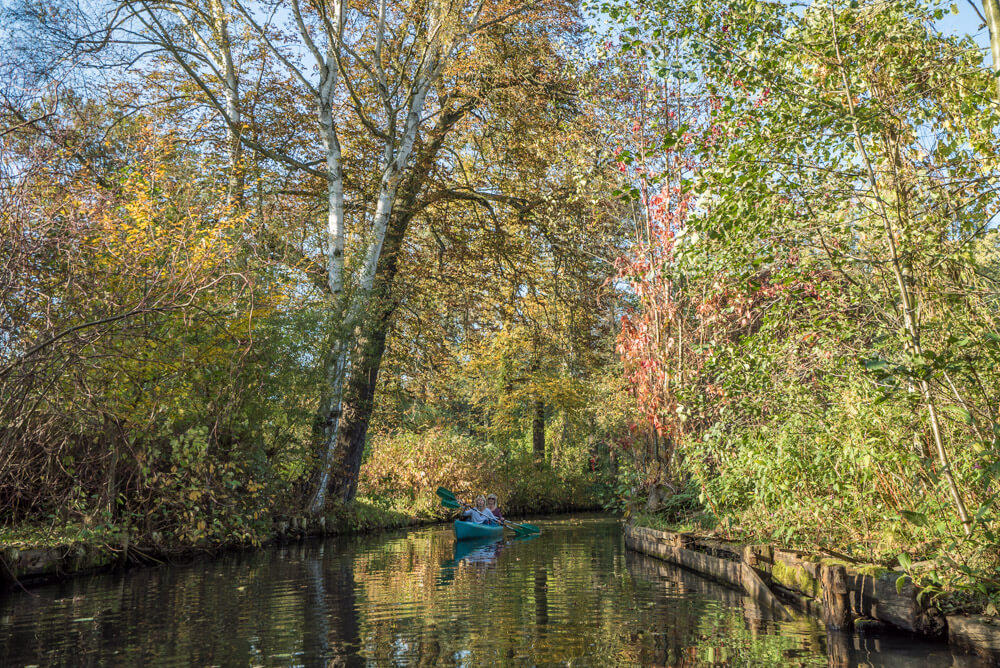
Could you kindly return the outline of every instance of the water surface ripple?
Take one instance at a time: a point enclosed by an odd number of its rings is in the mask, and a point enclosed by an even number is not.
[[[0,601],[0,665],[217,666],[442,665],[446,666],[547,665],[976,666],[975,659],[952,655],[946,646],[899,635],[829,634],[812,619],[774,623],[744,595],[653,559],[624,550],[621,523],[608,517],[566,517],[534,522],[544,529],[540,537],[456,544],[449,527],[436,527],[379,536],[331,539],[230,554],[219,559],[137,570],[126,574],[80,577],[63,583],[7,593]]]

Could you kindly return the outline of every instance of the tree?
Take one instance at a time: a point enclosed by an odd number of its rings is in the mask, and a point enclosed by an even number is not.
[[[18,520],[31,513],[85,514],[92,521],[99,512],[128,524],[137,516],[152,518],[148,497],[162,471],[180,463],[165,445],[175,425],[181,437],[192,428],[204,429],[198,448],[220,444],[230,387],[212,386],[203,398],[217,406],[213,430],[183,420],[183,411],[199,382],[222,369],[233,373],[232,359],[246,353],[247,323],[253,308],[251,276],[240,267],[242,218],[233,214],[212,190],[199,188],[196,168],[174,149],[168,133],[161,134],[142,118],[111,125],[115,110],[65,93],[46,110],[8,108],[11,114],[28,119],[14,126],[3,143],[3,260],[9,270],[0,284],[0,307],[6,320],[0,354],[0,442],[4,453],[0,468],[0,500]],[[173,499],[160,498],[161,508]]]
[[[643,3],[645,12],[620,11],[639,25],[627,45],[657,62],[661,78],[687,67],[694,74],[706,105],[663,131],[638,117],[636,123],[661,135],[659,150],[637,147],[621,159],[627,187],[655,223],[622,265],[640,307],[623,331],[622,346],[636,391],[647,398],[647,418],[654,428],[675,435],[709,502],[720,513],[762,489],[741,486],[737,478],[778,434],[830,432],[829,419],[863,382],[901,413],[915,450],[892,455],[920,468],[929,487],[942,489],[967,536],[989,495],[981,486],[965,442],[993,442],[983,429],[947,422],[946,413],[987,415],[991,392],[975,379],[956,338],[948,334],[944,312],[975,329],[994,326],[981,310],[974,248],[985,249],[995,196],[988,184],[995,154],[993,92],[979,54],[965,40],[942,37],[931,26],[942,10],[913,3],[815,3],[799,14],[777,3],[656,3]],[[662,184],[672,182],[662,169],[680,149],[697,158],[673,173],[675,186],[652,198],[643,191],[651,159]],[[893,491],[892,504],[920,503],[921,495],[912,490],[901,496]],[[960,366],[969,372],[964,389],[954,376]],[[682,38],[690,39],[678,52],[663,48]],[[816,472],[816,485],[836,484]],[[979,510],[965,508],[970,496]]]
[[[574,30],[573,9],[560,3],[508,4],[482,1],[459,4],[432,2],[390,7],[385,1],[364,4],[292,2],[285,12],[274,2],[152,2],[137,0],[109,5],[104,25],[74,39],[74,45],[97,52],[107,42],[134,46],[137,58],[167,56],[190,91],[224,126],[228,139],[231,202],[239,203],[244,171],[240,145],[292,173],[318,178],[325,195],[325,238],[320,239],[332,327],[325,354],[326,376],[317,418],[318,472],[309,504],[313,512],[322,509],[330,489],[343,500],[353,497],[371,402],[389,320],[398,252],[411,221],[426,206],[424,186],[452,132],[471,112],[491,100],[489,93],[531,83],[517,79],[515,61],[540,48],[558,32]],[[297,137],[292,149],[246,123],[244,84],[252,71],[259,81],[284,79],[293,109],[313,108],[314,137]],[[469,201],[494,196],[463,187],[434,197],[462,197]],[[62,27],[52,25],[49,14],[35,14],[36,21],[64,34]],[[315,246],[290,255],[306,259],[317,250]],[[268,244],[281,247],[280,235],[270,233]],[[355,201],[346,202],[351,183]],[[312,159],[319,143],[321,158]]]
[[[988,28],[990,36],[990,43],[995,83],[997,90],[997,101],[1000,102],[1000,1],[996,0],[983,0],[983,7],[985,14],[984,21]]]

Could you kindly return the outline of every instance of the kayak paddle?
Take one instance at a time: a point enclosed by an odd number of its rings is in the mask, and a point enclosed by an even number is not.
[[[525,523],[519,524],[507,520],[503,520],[508,524],[512,526],[520,529],[527,534],[536,534],[541,533],[541,529],[534,525]]]
[[[458,509],[462,508],[464,504],[462,504],[456,500],[452,498],[442,498],[441,501],[442,506],[452,509]]]
[[[438,487],[436,493],[439,497],[443,506],[452,509],[457,509],[469,506],[459,501],[455,495],[449,490],[443,487]],[[529,524],[520,524],[512,522],[508,520],[502,520],[502,523],[521,535],[537,534],[541,533],[541,529],[536,526]]]

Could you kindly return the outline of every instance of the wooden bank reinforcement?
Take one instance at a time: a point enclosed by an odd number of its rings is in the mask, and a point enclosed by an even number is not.
[[[906,574],[877,566],[812,555],[806,552],[708,539],[688,534],[628,525],[625,530],[625,541],[628,548],[685,568],[727,585],[744,590],[777,619],[788,619],[796,610],[821,618],[828,628],[842,631],[885,626],[936,638],[945,638],[957,650],[978,656],[988,665],[1000,666],[1000,624],[995,618],[963,615],[943,615],[933,606],[917,601],[918,590]]]

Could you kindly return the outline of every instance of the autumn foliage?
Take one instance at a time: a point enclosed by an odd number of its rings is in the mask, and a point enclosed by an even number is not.
[[[620,441],[634,472],[631,507],[747,539],[844,548],[906,567],[919,557],[939,570],[917,574],[930,592],[949,592],[953,604],[977,591],[979,609],[990,610],[998,593],[986,574],[995,568],[998,449],[995,284],[997,274],[996,195],[985,187],[997,156],[994,86],[979,53],[968,41],[936,32],[944,9],[911,2],[818,3],[798,14],[779,3],[653,2],[604,5],[621,26],[620,43],[608,40],[608,61],[635,81],[615,98],[617,110],[628,113],[617,129],[611,166],[635,226],[614,276],[624,301],[617,347],[637,410],[631,437]]]

